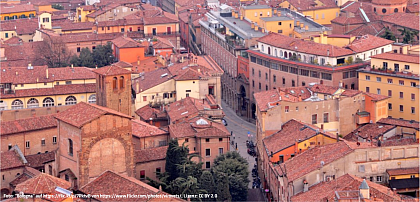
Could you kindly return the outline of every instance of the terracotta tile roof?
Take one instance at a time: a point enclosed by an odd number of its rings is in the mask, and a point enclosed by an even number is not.
[[[419,31],[420,29],[420,21],[419,23],[420,17],[414,14],[410,13],[394,13],[392,14],[383,16],[382,21],[400,26],[408,28]]]
[[[85,11],[92,11],[96,10],[94,6],[92,5],[84,5],[79,7],[81,8]]]
[[[291,201],[334,201],[336,197],[336,194],[342,191],[347,195],[348,191],[355,191],[359,192],[359,188],[364,179],[348,174],[346,174],[336,179],[326,182],[322,182],[311,187],[309,189],[307,192],[303,192],[291,197]],[[371,197],[375,197],[380,200],[387,201],[402,201],[400,196],[392,191],[387,187],[370,181],[366,181],[369,187]]]
[[[161,146],[163,147],[158,147],[150,148],[142,150],[137,150],[135,151],[136,163],[144,163],[152,161],[165,160],[168,147],[169,146]]]
[[[133,67],[133,65],[127,62],[123,61],[120,61],[111,65],[122,68],[126,68]]]
[[[123,37],[119,37],[113,40],[112,41],[112,42],[116,47],[121,48],[126,48],[141,47],[141,44],[128,37],[127,37],[121,36]]]
[[[0,90],[0,96],[3,98],[21,98],[26,97],[43,96],[64,95],[71,94],[92,93],[96,92],[96,84],[92,83],[93,84],[80,84],[60,85],[56,85],[52,88],[45,88],[29,89],[15,90],[14,94],[4,94],[4,92]],[[39,103],[42,103],[42,100],[38,100]]]
[[[198,99],[190,97],[188,97],[181,100],[171,103],[167,109],[168,115],[170,119],[171,123],[172,122],[188,117],[190,118],[194,117],[199,114],[200,111],[202,111],[206,109],[211,109],[211,107],[206,100],[202,99]]]
[[[134,195],[161,194],[166,194],[151,186],[132,177],[129,177],[125,175],[115,173],[111,171],[106,171],[95,179],[87,184],[80,188],[80,192],[81,191],[86,194],[97,195],[105,193],[111,195],[115,194],[118,195],[126,195],[130,194]],[[101,201],[126,201],[128,200],[123,198],[115,199],[110,199],[112,198],[106,199],[102,198]],[[148,199],[139,197],[132,200],[133,201],[148,201]]]
[[[271,152],[276,153],[281,151],[289,147],[294,145],[297,141],[299,142],[307,140],[315,136],[319,133],[327,137],[332,138],[337,138],[328,132],[324,132],[314,125],[308,124],[293,119],[288,121],[282,125],[282,129],[275,133],[263,139],[263,143],[265,147],[265,150],[269,156]]]
[[[88,104],[84,102],[81,102],[73,106],[68,109],[57,114],[54,116],[59,120],[65,122],[76,127],[80,128],[84,125],[104,115],[108,114],[120,116],[126,118],[130,119],[133,118],[129,116],[114,110],[94,104]]]
[[[405,54],[393,53],[383,53],[377,55],[371,56],[371,58],[388,60],[405,62],[410,63],[418,64],[420,63],[420,59],[419,59],[418,55]]]
[[[74,33],[72,34],[64,34],[56,36],[52,36],[53,39],[61,40],[65,43],[74,43],[96,41],[101,41],[106,42],[111,41],[116,38],[124,35],[122,34],[124,33],[111,33],[105,34],[85,33]],[[140,33],[134,32],[130,32],[126,34],[129,36],[127,37],[134,37],[135,35]]]
[[[391,169],[387,169],[386,172],[387,172],[389,176],[401,175],[414,174],[418,174],[419,172],[419,167],[413,167],[409,168],[403,168]]]
[[[25,166],[23,173],[10,182],[10,186],[11,185],[14,187],[19,184],[22,183],[27,180],[32,178],[41,173],[41,172],[37,170],[27,166]]]
[[[1,63],[0,61],[2,69],[6,67],[27,66],[28,64],[32,64],[34,66],[40,65],[44,65],[46,63],[40,59],[39,58],[36,53],[38,51],[38,47],[42,45],[44,43],[42,42],[19,42],[21,43],[7,44],[2,44],[2,48],[4,48],[4,52],[6,60],[2,60]]]
[[[391,118],[383,118],[376,122],[379,123],[390,125],[405,127],[417,129],[419,129],[419,122],[417,121],[410,120],[406,120]]]
[[[48,82],[61,81],[72,80],[95,79],[95,75],[90,68],[82,67],[75,67],[49,68],[46,66],[33,66],[33,69],[29,69],[26,67],[1,67],[2,73],[0,77],[2,83],[25,84],[31,84],[43,82]],[[48,78],[46,78],[47,68],[48,70]]]
[[[174,138],[195,137],[199,137],[203,138],[210,137],[228,137],[231,135],[224,126],[220,123],[215,122],[202,117],[193,117],[193,118],[180,123],[174,124],[169,125],[170,136]]]
[[[98,27],[116,26],[134,25],[142,25],[143,23],[143,22],[142,18],[138,19],[137,18],[131,19],[129,16],[131,15],[127,16],[123,19],[114,20],[102,21],[98,22]],[[136,30],[138,28],[132,28]]]
[[[261,111],[265,111],[269,109],[270,108],[269,103],[272,103],[281,101],[280,94],[278,90],[277,89],[273,89],[273,90],[266,91],[255,93],[253,95],[255,99],[259,110]]]
[[[147,121],[151,118],[155,119],[156,118],[166,118],[167,116],[167,115],[166,111],[161,111],[157,109],[153,108],[148,105],[142,107],[135,111],[135,112],[141,119],[142,120]]]
[[[333,0],[322,0],[318,1],[312,0],[288,0],[289,3],[299,11],[314,10],[324,9],[329,8],[338,8],[338,7]],[[319,4],[315,3],[318,2],[319,2]]]
[[[111,66],[107,66],[93,70],[93,72],[97,73],[97,74],[109,76],[116,75],[131,74],[131,72],[125,69],[112,65]]]
[[[372,93],[362,92],[366,95],[369,96],[372,100],[373,101],[379,101],[384,100],[389,98],[389,97],[384,95],[380,95]]]
[[[404,138],[402,135],[396,135],[392,137],[391,137],[386,140],[381,142],[381,146],[385,147],[386,146],[397,146],[410,145],[414,145],[418,144],[418,142],[415,138],[409,137]]]
[[[173,14],[167,13],[168,12],[163,12],[163,14],[158,16],[152,17],[146,16],[143,18],[144,24],[145,25],[163,24],[179,23],[179,21],[177,17]]]
[[[33,4],[3,4],[1,5],[0,6],[1,14],[5,14],[18,13],[23,12],[36,11],[36,10]]]
[[[11,31],[15,30],[18,35],[35,34],[36,30],[37,28],[38,30],[38,22],[37,18],[33,18],[31,19],[28,18],[24,19],[18,19],[14,20],[2,21],[2,26],[0,27],[0,31]]]
[[[55,27],[59,27],[63,30],[62,31],[82,30],[92,30],[93,25],[94,27],[94,22],[80,22],[76,23],[72,21],[68,20],[64,21],[62,21],[53,23],[52,26]]]
[[[26,194],[49,194],[57,192],[55,190],[57,186],[66,189],[70,189],[71,187],[71,183],[63,179],[58,178],[44,173],[40,173],[34,177],[25,181],[22,183],[17,185],[15,189],[17,191],[22,192]]]
[[[365,12],[369,12],[374,9],[372,9],[372,4],[369,2],[365,2],[351,1],[347,1],[346,3],[341,6],[341,10],[339,11],[344,12],[357,13],[359,12],[359,8],[362,8]]]
[[[104,7],[101,8],[103,9],[98,10],[86,15],[86,17],[95,18],[96,18],[101,15],[106,13],[106,12],[118,7],[121,6],[121,3],[111,3]]]
[[[357,37],[350,45],[346,46],[346,47],[355,52],[358,53],[364,52],[370,50],[394,43],[394,41],[389,40],[371,35],[365,35],[363,36]]]
[[[345,136],[344,135],[344,139],[351,141],[358,141],[358,137],[361,137],[365,139],[370,139],[370,136],[372,136],[372,138],[376,139],[386,133],[395,128],[395,126],[381,124],[375,123],[369,123],[358,128],[353,131]]]
[[[361,24],[365,23],[365,22],[364,18],[359,15],[355,15],[354,17],[346,16],[347,15],[344,15],[340,16],[331,20],[331,23],[335,24],[346,25],[352,25]]]
[[[1,124],[0,132],[1,136],[18,133],[26,132],[50,128],[56,128],[57,126],[57,122],[54,117],[53,115],[43,115],[45,116],[40,116],[23,119],[19,119],[12,121],[2,121]]]
[[[16,168],[25,166],[24,165],[22,160],[19,156],[16,150],[10,150],[8,151],[1,151],[0,154],[0,161],[1,165],[0,166],[2,171],[4,170]]]
[[[148,89],[156,86],[172,79],[173,78],[168,69],[166,68],[159,68],[159,69],[149,72],[144,73],[143,75],[137,78],[132,82],[132,86],[136,93],[140,93]],[[139,88],[136,87],[137,83],[139,86]]]
[[[333,86],[329,86],[317,84],[315,85],[310,88],[314,93],[318,93],[332,95],[338,91],[339,89],[339,87]]]
[[[179,5],[180,6],[195,5],[200,5],[204,6],[206,2],[205,0],[197,0],[193,1],[187,0],[175,0],[175,3]]]
[[[175,47],[168,39],[160,37],[156,37],[158,41],[158,42],[153,45],[153,48],[158,49],[164,49],[171,48],[173,49]]]
[[[385,27],[382,22],[378,21],[375,21],[377,22],[366,23],[360,26],[355,29],[351,30],[345,33],[347,34],[355,36],[371,35],[375,36],[379,36],[383,35],[384,31],[385,31]]]
[[[153,125],[151,125],[142,121],[138,120],[132,120],[132,134],[135,136],[140,138],[144,137],[148,137],[162,135],[168,134],[166,132]]]
[[[420,9],[419,5],[417,4],[409,4],[411,5],[407,5],[406,9],[407,13],[419,13]]]
[[[37,154],[25,156],[25,157],[28,162],[27,166],[34,167],[32,168],[37,168],[41,167],[43,168],[45,163],[53,161],[55,161],[55,151],[52,151],[52,152]]]
[[[348,49],[330,45],[324,44],[316,43],[312,41],[305,41],[301,39],[297,39],[280,34],[276,33],[271,33],[256,40],[259,42],[271,45],[276,47],[299,52],[305,53],[322,56],[337,57],[341,56],[352,55],[354,52]],[[297,49],[294,48],[297,47]]]
[[[363,93],[362,91],[356,90],[346,89],[345,91],[341,93],[341,96],[352,97],[361,93]]]
[[[280,165],[285,167],[287,171],[288,181],[291,182],[317,169],[321,168],[320,162],[324,160],[324,166],[345,156],[354,150],[344,141],[339,142],[322,146],[319,146],[309,149]]]

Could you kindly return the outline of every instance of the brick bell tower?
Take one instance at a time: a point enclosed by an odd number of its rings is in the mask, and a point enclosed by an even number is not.
[[[96,74],[96,101],[97,105],[106,107],[117,111],[125,114],[132,117],[131,94],[131,72],[125,69],[111,65],[94,70],[93,70]]]

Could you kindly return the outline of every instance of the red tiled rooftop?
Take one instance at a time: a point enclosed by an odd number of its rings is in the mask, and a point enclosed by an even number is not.
[[[389,40],[371,35],[368,34],[368,35],[361,36],[355,39],[350,45],[346,46],[349,49],[357,53],[360,53],[377,48],[379,48],[394,43],[394,41]]]
[[[41,173],[41,172],[37,170],[27,166],[25,166],[23,173],[10,182],[10,186],[11,185],[14,187],[19,184],[27,180],[32,178]]]
[[[16,191],[25,193],[26,194],[51,194],[57,192],[55,191],[56,187],[60,187],[66,189],[70,189],[71,187],[71,183],[63,179],[58,178],[44,173],[40,173],[40,174],[17,185],[15,189]]]
[[[320,133],[320,134],[330,138],[337,138],[334,135],[324,132],[317,127],[313,125],[300,122],[296,120],[292,119],[283,124],[281,130],[263,139],[263,143],[265,147],[267,153],[269,156],[271,152],[276,153],[296,144],[295,143],[297,139],[299,142],[307,140]]]
[[[107,66],[93,70],[93,72],[97,73],[97,74],[109,76],[118,75],[131,74],[131,71],[112,65],[111,66]]]
[[[12,94],[6,94],[5,95],[3,91],[0,91],[0,96],[3,98],[21,98],[25,97],[44,96],[65,95],[70,94],[91,93],[95,93],[96,91],[96,84],[92,83],[93,84],[78,84],[60,85],[56,85],[52,88],[47,88],[27,89],[17,90]],[[42,100],[38,100],[38,101],[42,106]]]
[[[35,168],[44,167],[44,163],[51,162],[51,161],[55,161],[55,151],[52,151],[52,152],[37,154],[29,155],[25,156],[25,157],[28,162],[27,166],[29,166]]]
[[[15,150],[11,150],[7,151],[1,151],[0,154],[0,166],[2,171],[4,171],[8,169],[18,168],[19,167],[23,167],[24,165],[22,160],[19,156]]]
[[[387,60],[398,61],[410,63],[419,64],[420,62],[419,56],[417,55],[406,54],[392,53],[384,53],[372,56],[371,57],[371,58]]]
[[[380,95],[372,93],[362,92],[371,98],[373,102],[374,101],[379,101],[389,98],[389,97],[384,95]]]
[[[142,137],[146,137],[162,135],[168,134],[165,131],[161,130],[157,127],[144,122],[139,120],[133,120],[132,123],[132,134],[137,137],[142,138]]]
[[[344,139],[351,141],[358,141],[358,137],[361,137],[365,139],[369,139],[370,137],[371,136],[376,139],[377,138],[385,133],[386,133],[395,128],[395,126],[381,124],[375,123],[369,123],[358,128],[345,136],[344,135]],[[356,134],[357,132],[357,136]]]
[[[403,168],[391,169],[387,169],[386,172],[387,172],[389,176],[402,175],[414,174],[418,174],[419,172],[419,167],[413,167],[409,168]]]
[[[172,79],[172,76],[167,68],[159,68],[159,69],[152,71],[144,73],[143,75],[137,78],[132,82],[132,86],[136,93],[140,93],[151,88],[163,83]],[[137,85],[139,86],[137,89]]]
[[[5,14],[18,13],[23,12],[36,11],[34,5],[30,4],[3,4],[1,5],[0,6],[1,14]],[[29,17],[28,15],[27,17]]]
[[[167,109],[170,120],[172,122],[183,119],[183,118],[187,117],[191,118],[199,114],[200,111],[207,109],[211,109],[210,105],[208,103],[205,99],[198,99],[190,97],[188,97],[181,100],[174,102],[170,104],[168,109]]]
[[[202,117],[194,117],[190,119],[180,123],[174,124],[169,125],[169,129],[171,137],[179,138],[192,137],[199,137],[203,138],[214,137],[229,137],[230,135],[225,126],[220,123],[215,122]]]
[[[420,29],[420,17],[414,14],[410,13],[394,13],[392,14],[383,16],[382,20],[387,23],[389,23],[415,30],[419,31]]]
[[[339,8],[333,0],[319,0],[320,4],[318,6],[315,0],[288,0],[288,2],[300,11],[314,10],[330,8]]]
[[[335,46],[324,44],[316,43],[312,41],[305,41],[301,39],[297,39],[279,34],[275,33],[271,33],[256,40],[259,42],[274,46],[280,48],[286,49],[288,50],[317,55],[321,56],[336,57],[344,56],[353,54],[353,51],[343,48]]]
[[[78,128],[80,128],[84,125],[104,115],[109,114],[131,119],[132,117],[114,110],[94,104],[88,104],[84,102],[81,102],[73,106],[68,109],[57,114],[54,116],[59,120],[65,122]]]
[[[165,160],[168,147],[169,146],[162,146],[160,147],[150,148],[142,150],[137,150],[135,151],[136,163],[144,163],[152,161],[163,160]]]
[[[153,187],[132,177],[127,176],[122,174],[118,174],[111,171],[106,171],[99,176],[99,177],[80,188],[80,192],[81,191],[86,194],[97,195],[105,193],[111,195],[115,194],[118,195],[129,195],[127,194],[136,195],[143,195],[160,194],[164,194],[164,193]],[[108,199],[102,198],[101,201],[109,202],[114,201],[127,201],[127,199],[122,198],[114,199],[110,198]],[[135,199],[135,201],[148,201],[148,198],[142,198],[140,197]]]
[[[0,132],[1,136],[18,133],[20,133],[38,130],[57,127],[57,122],[54,117],[53,115],[47,115],[43,116],[40,116],[23,119],[20,119],[12,121],[2,121],[1,124]]]
[[[332,95],[338,91],[339,89],[339,87],[333,86],[329,86],[317,84],[315,85],[310,88],[314,93],[318,93]]]
[[[112,41],[112,42],[116,47],[121,48],[126,48],[141,47],[141,44],[128,37],[127,37],[122,36],[117,38],[113,40]]]
[[[307,192],[303,192],[296,195],[292,196],[291,200],[294,201],[334,201],[336,198],[336,191],[357,191],[359,194],[359,188],[364,179],[348,174],[346,174],[336,179],[326,182],[322,182],[311,187],[309,189]],[[370,195],[375,197],[380,200],[387,201],[402,201],[400,196],[392,191],[387,187],[370,181],[366,181],[369,187]]]
[[[34,34],[38,28],[38,21],[36,18],[28,19],[30,18],[26,18],[24,19],[18,19],[14,20],[2,21],[2,23],[0,29],[2,31],[17,31],[15,32],[19,35],[31,34]]]

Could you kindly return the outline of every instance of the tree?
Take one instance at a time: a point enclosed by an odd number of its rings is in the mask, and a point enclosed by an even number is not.
[[[169,174],[167,179],[169,183],[170,182],[174,180],[179,177],[180,177],[180,167],[177,165],[182,165],[183,163],[187,161],[187,156],[189,152],[189,150],[185,145],[179,146],[177,139],[174,139],[170,140],[167,152],[166,159],[165,171]]]
[[[396,41],[396,38],[392,32],[387,28],[386,28],[384,33],[381,37],[386,39]]]
[[[248,162],[236,152],[228,152],[221,155],[216,158],[212,170],[215,175],[219,177],[223,174],[226,174],[226,176],[229,180],[229,190],[233,201],[246,201],[247,199],[248,186],[249,182],[248,176],[249,176],[248,166]],[[222,183],[224,182],[217,178],[218,183]]]
[[[51,68],[68,66],[70,59],[72,54],[71,53],[68,49],[66,45],[60,38],[56,37],[52,38],[50,37],[46,37],[43,42],[38,45],[36,53],[37,53],[37,58],[38,58],[43,61]]]
[[[351,56],[346,59],[348,60],[345,60],[345,62],[348,66],[349,65],[353,63],[353,56],[352,58]]]
[[[190,155],[187,160],[184,161],[180,164],[177,167],[179,171],[179,172],[178,176],[186,178],[189,176],[192,176],[198,179],[201,177],[202,173],[203,162],[195,163],[197,162],[192,161],[192,158],[197,157],[197,158],[201,158],[200,156],[196,155]]]
[[[83,48],[81,51],[79,56],[73,56],[71,60],[69,61],[75,66],[81,66],[93,68],[97,67],[101,67],[109,65],[113,63],[115,58],[114,58],[111,45],[110,43],[106,43],[108,44],[103,46],[101,45],[97,46],[92,52],[89,48]]]
[[[216,172],[214,175],[215,182],[217,185],[215,191],[215,192],[217,195],[217,201],[232,201],[232,197],[230,193],[229,186],[229,181],[226,173]],[[247,193],[243,193],[246,195],[247,195]]]
[[[214,178],[210,171],[204,170],[206,171],[203,171],[201,176],[200,177],[199,181],[200,185],[200,188],[204,189],[208,194],[214,194],[216,189]],[[208,198],[204,198],[201,200],[206,201],[211,201],[214,199]]]
[[[193,176],[188,176],[187,178],[179,177],[170,183],[171,191],[170,193],[175,194],[188,194],[192,195],[206,193],[206,191],[200,188],[198,182],[197,178],[191,177]]]
[[[415,30],[412,30],[404,28],[405,29],[398,29],[399,32],[400,30],[402,37],[403,35],[403,43],[412,43],[414,39],[415,36],[418,36],[419,32]]]

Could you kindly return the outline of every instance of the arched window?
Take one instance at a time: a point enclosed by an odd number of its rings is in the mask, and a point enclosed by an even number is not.
[[[43,102],[43,107],[49,107],[54,106],[54,100],[52,98],[48,97],[44,99]]]
[[[70,156],[73,156],[73,141],[70,139],[68,139],[69,146],[68,144],[69,148],[68,146],[68,151]]]
[[[268,54],[271,55],[271,49],[272,48],[268,47]]]
[[[77,99],[73,96],[68,96],[65,101],[65,105],[73,105],[77,103]]]
[[[374,11],[376,14],[376,7],[374,7]]]
[[[19,16],[16,15],[12,16],[12,19],[18,19],[18,17]]]
[[[88,103],[92,103],[95,104],[96,102],[96,94],[91,94],[93,95],[90,95],[88,99]]]
[[[284,57],[287,58],[288,55],[286,50],[284,53]]]
[[[27,108],[35,108],[39,107],[39,103],[37,99],[33,98],[31,98],[27,103]]]
[[[118,89],[117,86],[117,77],[114,77],[113,80],[113,87],[114,91],[116,89]]]
[[[274,51],[274,56],[278,57],[277,56],[277,50],[275,48],[274,50],[273,53]]]
[[[23,107],[23,102],[21,100],[17,99],[13,101],[11,106],[13,110],[14,109],[22,109]]]
[[[306,60],[306,56],[304,54],[303,59],[304,60],[302,61],[307,62]]]
[[[26,18],[26,15],[23,14],[19,17],[22,18]]]
[[[4,19],[5,20],[9,20],[10,19],[9,16],[5,16]]]
[[[0,100],[0,112],[2,110],[6,110],[7,108],[7,102],[3,100]]]
[[[30,19],[31,18],[35,17],[34,14],[29,14]]]
[[[395,8],[394,11],[394,13],[397,13],[398,12],[398,8]]]
[[[124,78],[122,75],[119,80],[119,84],[121,90],[122,89],[124,88]]]
[[[283,51],[280,50],[280,57],[283,57]]]

